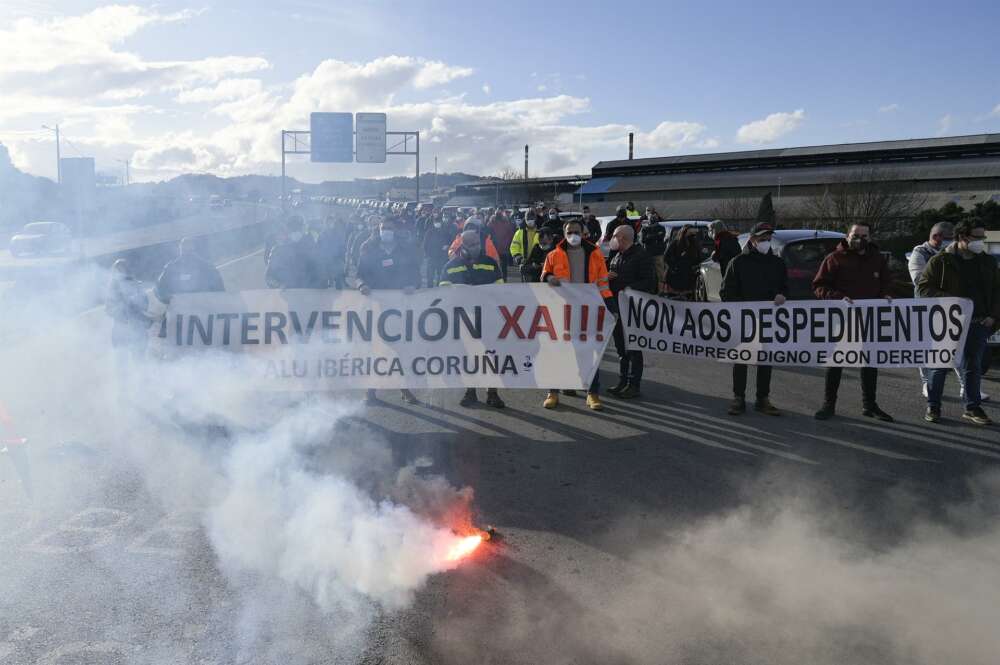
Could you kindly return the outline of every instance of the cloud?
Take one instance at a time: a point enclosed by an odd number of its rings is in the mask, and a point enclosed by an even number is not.
[[[663,121],[649,133],[639,133],[636,138],[641,149],[652,148],[656,151],[676,150],[686,148],[713,149],[718,147],[720,143],[716,138],[702,138],[707,129],[705,125],[695,122],[679,122]]]
[[[879,107],[878,111],[881,113],[892,113],[901,110],[901,106],[895,102],[890,104]]]
[[[481,89],[482,89],[483,93],[487,95],[491,94],[491,86],[488,84],[484,84]]]
[[[545,92],[547,89],[547,85],[543,84],[539,84],[536,88],[538,92]]]
[[[742,144],[760,145],[771,143],[797,129],[805,119],[805,113],[802,108],[790,113],[782,112],[770,114],[766,118],[748,123],[740,127],[737,132],[737,141]]]
[[[222,80],[213,87],[203,87],[182,91],[176,96],[176,101],[183,104],[230,101],[236,99],[245,99],[262,92],[262,82],[258,79],[235,78]]]

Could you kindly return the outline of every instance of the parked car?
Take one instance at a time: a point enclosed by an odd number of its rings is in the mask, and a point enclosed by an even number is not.
[[[793,299],[814,299],[812,282],[824,258],[834,250],[845,234],[839,232],[802,229],[804,230],[777,230],[772,234],[771,251],[782,258],[786,263],[788,271],[788,298]],[[701,301],[716,302],[721,300],[720,295],[722,276],[719,264],[709,258],[701,264],[696,287],[696,299]],[[742,234],[738,237],[741,248],[746,244],[750,234]]]
[[[65,224],[54,222],[34,222],[26,225],[23,230],[10,238],[9,249],[11,255],[17,257],[29,255],[44,256],[67,254],[72,251],[72,232]]]
[[[686,226],[693,226],[698,229],[699,237],[702,247],[703,258],[710,256],[713,246],[712,240],[708,235],[709,221],[699,220],[674,220],[659,222],[666,232],[665,242],[669,244],[679,230]],[[601,227],[602,234],[599,246],[606,257],[610,251],[609,242],[604,240],[607,226],[615,217],[615,215],[597,217]],[[580,215],[580,213],[563,213],[565,214]]]

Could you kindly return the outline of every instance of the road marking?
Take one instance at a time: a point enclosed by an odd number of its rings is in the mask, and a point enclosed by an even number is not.
[[[39,553],[56,554],[77,553],[95,550],[108,544],[115,538],[117,530],[123,527],[132,520],[132,516],[124,511],[108,508],[89,508],[74,515],[54,530],[44,533],[25,546],[26,550]],[[47,540],[61,534],[85,534],[94,538],[91,542],[78,545],[46,545]],[[115,520],[100,526],[88,526],[84,524],[75,524],[101,515],[109,515]]]
[[[889,427],[879,427],[857,423],[853,423],[853,426],[885,434],[890,433],[898,436],[902,434],[902,438],[909,438],[932,445],[997,459],[1000,459],[1000,453],[996,453],[979,449],[947,442],[940,440],[906,431],[902,431]]]
[[[938,462],[938,460],[934,460],[914,457],[899,453],[892,452],[887,450],[850,442],[828,437],[810,434],[802,432],[791,431],[790,434],[811,438],[841,446],[852,448],[866,452],[894,459],[911,461],[934,462]]]
[[[640,425],[630,421],[624,415],[614,416],[610,411],[605,411],[604,416],[617,422],[640,428],[647,431],[652,430],[663,432],[679,438],[694,442],[703,445],[751,456],[755,456],[755,453],[725,445],[694,434],[690,434],[665,426],[659,426],[645,422]],[[723,437],[718,437],[733,442],[739,442]]]
[[[970,436],[979,433],[990,433],[990,428],[976,429],[966,428],[960,433],[944,429],[948,426],[938,426],[933,429],[935,435],[961,445],[972,445],[979,446],[988,450],[1000,452],[1000,448],[998,448],[996,443],[990,441],[973,438]],[[928,425],[917,425],[909,423],[905,423],[897,421],[893,425],[893,429],[904,429],[908,431],[900,433],[910,434],[909,433],[923,434],[930,430]]]

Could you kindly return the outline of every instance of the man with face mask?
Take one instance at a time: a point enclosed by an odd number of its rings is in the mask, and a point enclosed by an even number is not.
[[[555,208],[550,208],[547,212],[543,226],[553,232],[553,235],[561,235],[562,231],[562,223],[559,216],[559,211]]]
[[[532,211],[528,211],[523,225],[519,227],[515,233],[510,246],[510,253],[513,258],[515,265],[521,266],[529,256],[537,243],[538,225],[536,217]]]
[[[771,252],[772,226],[766,223],[758,223],[752,230],[748,241],[741,254],[732,259],[725,274],[720,294],[722,300],[727,302],[754,301],[770,301],[778,308],[785,303],[788,285],[786,264],[780,257]],[[776,416],[780,414],[779,410],[770,403],[769,396],[772,366],[758,365],[756,369],[756,385],[755,410],[766,415]],[[733,364],[733,401],[728,410],[729,415],[740,415],[746,412],[745,396],[748,370],[748,366],[744,364]]]
[[[662,283],[665,272],[665,263],[663,255],[666,247],[666,230],[660,223],[662,219],[656,210],[651,206],[647,206],[645,215],[640,221],[640,240],[647,255],[652,258],[658,284]]]
[[[995,258],[986,253],[986,231],[984,223],[979,218],[956,225],[955,231],[956,242],[931,258],[916,285],[919,297],[956,297],[967,298],[973,302],[973,313],[966,339],[961,368],[965,381],[965,409],[962,418],[978,425],[988,425],[992,422],[982,409],[980,393],[982,358],[987,349],[987,340],[1000,326],[1000,272]],[[928,369],[928,404],[925,421],[939,423],[943,389],[948,369]]]
[[[392,218],[381,221],[377,234],[367,240],[361,247],[358,270],[358,287],[362,294],[368,295],[372,290],[400,289],[408,293],[419,287],[421,280],[419,258],[413,248],[400,242],[397,237],[398,223]],[[404,403],[414,404],[418,401],[411,391],[404,388],[401,392]],[[370,389],[367,393],[367,401],[371,402],[375,401],[375,391]]]
[[[617,252],[611,261],[608,275],[610,289],[614,297],[612,312],[618,315],[617,298],[621,291],[629,288],[648,293],[656,293],[658,284],[652,259],[645,248],[635,243],[635,231],[628,225],[622,225],[617,228],[611,240],[611,248]],[[622,322],[619,316],[614,329],[613,338],[619,360],[620,374],[618,385],[608,389],[609,393],[622,399],[633,399],[639,397],[644,365],[643,353],[639,350],[627,350]]]
[[[546,256],[542,271],[541,279],[554,287],[560,286],[562,282],[596,284],[610,311],[617,311],[609,285],[608,271],[603,255],[596,245],[582,239],[582,224],[578,219],[565,222],[563,229],[564,238]],[[587,397],[587,406],[593,410],[602,410],[603,406],[599,397],[599,371],[597,371],[588,390]],[[559,405],[559,395],[557,390],[550,390],[543,404],[543,408],[554,409]]]
[[[265,280],[269,288],[285,289],[296,288],[321,288],[326,286],[326,272],[320,268],[316,243],[312,236],[306,232],[303,220],[297,216],[289,219],[286,225],[288,232],[287,240],[273,248],[265,273]]]
[[[423,243],[423,249],[427,262],[428,285],[432,287],[437,285],[441,278],[443,268],[448,260],[448,249],[458,231],[453,222],[453,218],[450,214],[436,217],[428,227],[425,233]]]
[[[538,243],[532,250],[530,254],[522,264],[520,269],[522,281],[528,283],[537,282],[541,282],[541,272],[547,255],[553,248],[555,244],[554,237],[550,229],[544,228],[538,232]]]
[[[479,235],[481,246],[481,252],[491,258],[499,264],[500,260],[500,255],[490,233],[489,229],[485,226],[482,219],[477,216],[474,216],[467,219],[462,229],[463,232],[467,230],[476,231]],[[449,249],[449,258],[454,258],[460,254],[462,243],[462,236],[460,232],[454,239]]]
[[[817,299],[839,299],[851,304],[856,299],[873,299],[884,298],[891,301],[890,289],[892,281],[887,260],[870,240],[870,226],[861,223],[850,226],[847,238],[841,240],[835,250],[825,257],[813,281],[813,290]],[[893,418],[878,407],[876,400],[878,369],[871,367],[864,367],[860,369],[863,404],[862,415],[893,423]],[[824,404],[815,414],[816,419],[825,420],[834,416],[838,391],[843,371],[843,367],[831,367],[826,369]]]
[[[460,236],[461,243],[458,253],[445,265],[439,286],[448,286],[458,284],[474,286],[492,284],[500,284],[504,283],[498,263],[492,258],[482,253],[482,239],[478,229],[466,229]],[[496,408],[504,408],[505,404],[500,397],[496,388],[488,388],[486,405]],[[475,388],[468,388],[460,402],[461,407],[469,407],[479,402]]]

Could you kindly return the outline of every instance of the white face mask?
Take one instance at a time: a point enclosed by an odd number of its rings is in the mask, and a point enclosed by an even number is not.
[[[380,238],[382,242],[390,243],[393,242],[394,236],[394,231],[390,229],[384,229],[380,231]]]
[[[569,245],[575,247],[580,245],[582,241],[582,238],[580,234],[574,234],[570,234],[566,235],[566,239]]]
[[[436,222],[433,224],[434,228],[441,228],[442,224],[441,222]]]
[[[968,243],[968,250],[976,254],[984,253],[986,250],[986,244],[984,240],[975,240]]]
[[[525,222],[525,223],[528,228],[533,228],[536,226],[536,222],[534,219],[530,219]]]
[[[761,253],[765,254],[770,252],[771,245],[771,241],[760,241],[756,243],[757,251]]]
[[[609,245],[610,249],[614,251],[618,251],[620,249],[620,245],[619,240],[617,236],[611,238]]]

